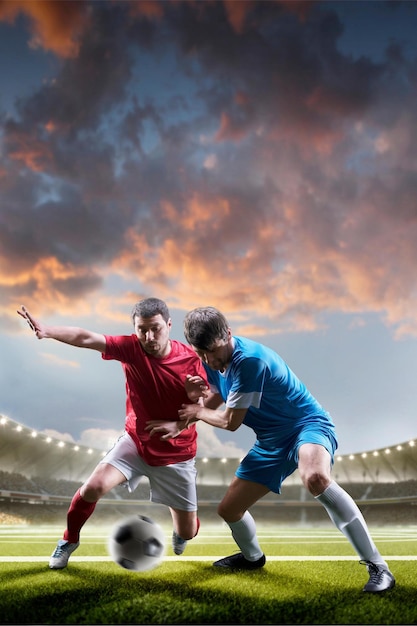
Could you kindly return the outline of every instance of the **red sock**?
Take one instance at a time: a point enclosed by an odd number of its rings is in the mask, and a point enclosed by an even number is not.
[[[91,503],[84,500],[80,494],[80,490],[79,488],[73,497],[67,513],[67,527],[62,538],[70,543],[77,543],[79,540],[80,531],[82,527],[92,514],[96,506],[96,502]]]

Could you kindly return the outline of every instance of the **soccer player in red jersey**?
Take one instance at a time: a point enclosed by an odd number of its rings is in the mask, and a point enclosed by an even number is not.
[[[126,416],[124,433],[74,495],[67,514],[67,527],[50,559],[50,569],[64,569],[71,554],[79,546],[81,529],[92,514],[98,501],[115,486],[125,484],[130,491],[134,491],[143,475],[149,478],[152,501],[169,507],[173,522],[172,548],[176,554],[182,554],[188,540],[194,537],[198,531],[195,458],[197,441],[195,424],[188,426],[178,418],[178,411],[183,404],[192,402],[186,392],[184,382],[188,375],[206,377],[201,361],[190,347],[169,337],[172,323],[166,303],[158,298],[147,298],[137,303],[132,310],[134,333],[130,335],[110,336],[76,327],[46,325],[34,318],[24,306],[16,312],[26,320],[38,339],[53,339],[76,347],[92,349],[101,353],[104,360],[120,360],[124,371],[126,384]],[[147,421],[162,420],[172,439],[150,434]]]

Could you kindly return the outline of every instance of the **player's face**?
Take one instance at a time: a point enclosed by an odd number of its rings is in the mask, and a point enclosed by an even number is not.
[[[159,313],[158,315],[148,318],[143,318],[135,315],[134,324],[135,332],[145,352],[156,357],[163,357],[169,354],[171,348],[170,343],[169,336],[172,323],[170,318],[167,323]]]
[[[228,336],[227,340],[221,339],[216,340],[210,347],[210,349],[200,350],[193,346],[194,350],[202,360],[205,363],[212,369],[218,371],[223,372],[227,367],[231,360],[233,349],[233,345],[230,330]]]

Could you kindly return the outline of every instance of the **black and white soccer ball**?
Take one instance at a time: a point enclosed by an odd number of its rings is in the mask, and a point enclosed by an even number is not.
[[[118,522],[113,528],[110,534],[108,544],[109,553],[114,561],[123,568],[137,572],[141,572],[155,568],[162,562],[165,550],[165,540],[164,533],[161,527],[150,518],[142,515],[135,515],[125,518]]]

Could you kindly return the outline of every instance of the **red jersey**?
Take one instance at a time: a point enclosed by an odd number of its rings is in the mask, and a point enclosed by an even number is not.
[[[135,441],[140,456],[151,466],[163,466],[195,458],[197,445],[197,433],[194,423],[175,438],[163,442],[158,434],[152,436],[144,429],[148,420],[178,420],[178,411],[183,403],[189,405],[190,401],[185,391],[184,383],[187,374],[199,375],[206,381],[206,374],[200,359],[191,348],[180,342],[171,339],[171,352],[166,357],[158,358],[145,353],[136,335],[126,336],[106,336],[106,351],[102,355],[103,360],[120,360],[124,371],[126,383],[126,416],[125,429]]]

